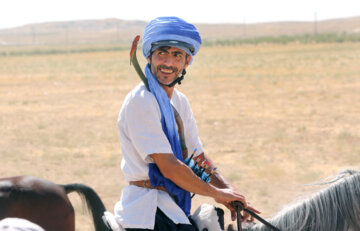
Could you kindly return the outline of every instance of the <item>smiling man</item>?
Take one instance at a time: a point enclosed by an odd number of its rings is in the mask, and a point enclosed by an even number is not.
[[[157,48],[156,46],[153,48],[156,48],[152,54],[152,55],[147,58],[148,61],[151,66],[151,71],[161,85],[165,87],[162,88],[168,93],[172,93],[174,86],[173,86],[178,77],[186,68],[190,64],[191,56],[187,54],[184,50],[174,47],[168,46],[172,44],[171,41],[164,41],[161,44],[165,45]],[[171,94],[168,94],[168,95],[171,100]]]
[[[142,83],[137,86],[126,96],[118,117],[118,127],[122,149],[122,157],[121,168],[128,185],[123,188],[121,199],[115,206],[115,215],[118,222],[127,230],[196,230],[196,226],[192,224],[190,213],[191,207],[191,201],[190,192],[214,198],[216,202],[223,204],[232,210],[233,219],[235,215],[233,209],[229,204],[233,201],[240,201],[247,207],[256,212],[246,201],[244,196],[235,190],[217,170],[212,176],[210,185],[204,182],[184,163],[185,156],[182,151],[178,133],[178,127],[175,121],[174,111],[178,113],[182,120],[186,145],[189,150],[198,149],[194,156],[204,160],[211,161],[204,153],[193,114],[187,99],[182,93],[175,89],[175,85],[181,81],[186,73],[186,69],[192,62],[201,45],[201,39],[196,27],[177,17],[161,17],[153,20],[146,26],[143,38],[143,53],[148,62],[145,68],[145,74],[149,85],[149,89]],[[210,168],[216,167],[211,164]]]

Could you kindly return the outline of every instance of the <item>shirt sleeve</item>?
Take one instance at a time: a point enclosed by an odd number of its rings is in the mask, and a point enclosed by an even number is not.
[[[155,98],[150,92],[145,98],[140,96],[132,99],[129,103],[126,110],[125,114],[125,118],[126,128],[128,136],[137,152],[138,152],[143,160],[147,158],[149,154],[160,153],[173,153],[169,142],[162,129],[161,122],[161,114],[160,109]]]

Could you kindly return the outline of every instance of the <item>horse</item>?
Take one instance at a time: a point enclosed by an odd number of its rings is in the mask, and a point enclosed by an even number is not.
[[[91,213],[96,231],[107,231],[109,230],[101,218],[106,210],[104,205],[100,198],[92,188],[82,184],[71,184],[59,185],[44,179],[31,176],[15,176],[17,177],[4,178],[0,179],[0,220],[9,217],[15,217],[25,219],[38,225],[48,231],[75,231],[75,214],[74,209],[67,195],[72,192],[76,192],[81,196],[82,200],[86,202],[87,208]]]
[[[321,190],[308,198],[296,203],[287,206],[275,216],[267,220],[271,224],[281,231],[355,231],[360,230],[360,172],[352,170],[344,170],[338,174],[333,180],[311,185],[324,185],[329,184],[331,185]],[[206,230],[221,231],[218,224],[214,224],[218,219],[214,219],[210,222],[208,216],[216,216],[217,212],[215,207],[206,206],[207,211],[201,212],[207,216],[194,218],[200,223],[200,231]],[[244,231],[271,231],[269,227],[260,223],[256,224],[244,223],[242,229]],[[235,231],[231,224],[227,229],[229,231]]]
[[[328,187],[321,190],[312,196],[300,202],[286,207],[273,218],[268,221],[282,231],[288,230],[295,231],[351,231],[360,230],[360,172],[352,170],[344,170],[338,174],[338,175],[334,180],[322,183],[323,184],[333,183]],[[262,224],[258,224],[243,230],[252,230],[256,231],[263,230],[271,230]]]

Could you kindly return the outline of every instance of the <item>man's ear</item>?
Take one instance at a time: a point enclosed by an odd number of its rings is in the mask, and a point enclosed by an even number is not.
[[[185,67],[183,68],[188,68],[186,67],[190,64],[191,58],[193,56],[188,55],[186,56]]]
[[[148,56],[147,59],[148,63],[151,63],[151,56]]]

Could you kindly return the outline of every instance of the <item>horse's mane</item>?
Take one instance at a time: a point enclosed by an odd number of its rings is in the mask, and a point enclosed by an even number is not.
[[[330,186],[322,190],[304,201],[289,206],[281,211],[273,218],[268,221],[281,230],[296,231],[304,230],[329,231],[360,230],[360,173],[352,170],[345,170],[338,175],[334,180],[328,181],[320,184],[333,183]],[[245,230],[268,230],[270,229],[261,224],[256,225]]]

